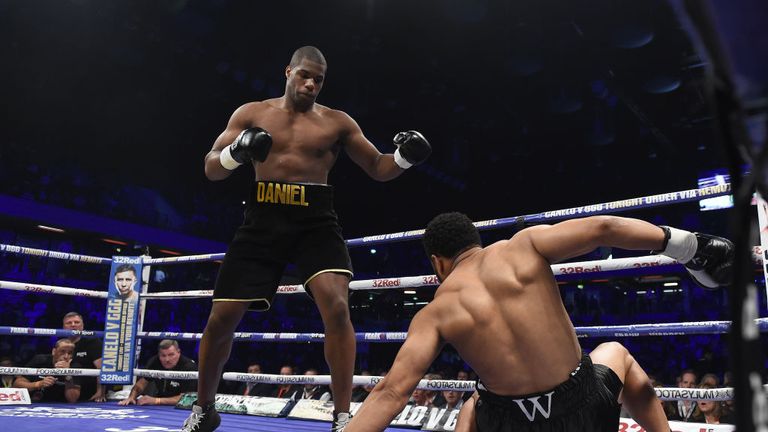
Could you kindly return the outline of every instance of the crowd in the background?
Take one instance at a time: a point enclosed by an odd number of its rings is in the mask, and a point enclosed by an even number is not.
[[[562,287],[565,304],[577,326],[694,321],[728,318],[723,291],[707,292],[689,285],[683,280],[677,293],[664,293],[659,287],[656,294],[638,294],[629,288],[618,289],[586,282],[582,289],[570,284]],[[103,301],[88,298],[29,293],[3,290],[2,303],[13,307],[0,307],[0,325],[57,329],[62,315],[71,310],[78,310],[91,330],[103,329],[105,309]],[[673,371],[696,367],[698,361],[708,356],[722,363],[727,357],[725,335],[693,335],[689,336],[624,338],[622,342],[634,353],[641,352],[641,360],[665,382],[671,382]],[[0,262],[0,279],[105,291],[109,267],[4,253]],[[351,315],[357,331],[405,331],[412,316],[433,294],[435,288],[422,288],[413,295],[396,290],[354,292],[350,298]],[[239,331],[276,332],[323,332],[322,322],[311,300],[304,294],[277,295],[270,314],[248,313]],[[210,309],[210,299],[149,301],[143,326],[146,331],[202,332]],[[244,370],[246,359],[268,357],[262,364],[268,368],[277,368],[282,361],[294,364],[324,364],[322,350],[314,344],[307,345],[275,344],[237,342],[229,366],[233,370]],[[153,269],[150,279],[150,292],[212,289],[218,266],[212,262],[191,266],[177,266]],[[9,336],[0,339],[0,354],[12,357],[18,362],[27,360],[49,342],[39,338]],[[362,369],[381,369],[388,367],[387,361],[397,350],[392,344],[360,344],[358,358]],[[30,241],[30,237],[15,235],[0,230],[0,242],[57,250],[64,244],[70,252],[87,253],[90,245],[76,243]],[[631,313],[641,305],[665,303],[671,311],[655,313]],[[460,359],[448,349],[439,361],[454,366]],[[603,340],[590,338],[581,340],[587,350]],[[182,342],[186,352],[193,354],[197,351],[194,343]],[[723,372],[723,370],[698,368],[699,372]],[[152,346],[153,341],[145,341],[144,346]]]
[[[61,375],[2,375],[2,386],[28,389],[33,402],[103,402],[109,397],[115,398],[114,387],[102,384],[96,377]],[[101,366],[101,342],[98,338],[72,337],[54,339],[48,346],[11,356],[0,356],[0,366],[8,367],[19,365],[31,368],[78,368],[95,369]],[[657,376],[670,375],[668,370],[663,374],[650,376],[655,387],[701,388],[707,389],[731,386],[731,378],[722,360],[715,358],[712,350],[707,350],[689,368],[675,371],[669,381],[658,380]],[[140,377],[128,391],[117,396],[120,405],[176,405],[184,393],[196,391],[196,381],[176,378]],[[334,398],[329,387],[315,384],[271,384],[247,382],[222,381],[218,390],[222,394],[283,398],[295,401],[306,399],[329,401]],[[669,420],[714,424],[734,422],[732,401],[722,402],[700,400],[661,402]],[[278,356],[261,354],[253,357],[238,357],[244,367],[236,368],[252,374],[275,372],[287,376],[320,374],[318,365],[324,365],[321,359],[305,357],[300,367]],[[166,339],[158,342],[155,350],[144,347],[150,358],[139,365],[146,369],[165,371],[197,371],[197,366],[191,353],[185,353],[178,340]],[[472,394],[455,390],[439,391],[415,389],[407,402],[412,405],[439,408],[460,409],[463,403]],[[478,377],[455,355],[454,362],[438,361],[433,365],[433,371],[423,377],[428,380],[452,379],[472,382]],[[82,314],[73,311],[65,314],[61,320],[60,328],[71,330],[83,330],[86,326]],[[352,397],[353,402],[363,402],[374,387],[367,385],[354,387]],[[281,365],[272,371],[261,366],[268,362]],[[368,369],[358,370],[359,375],[372,375]],[[668,358],[685,353],[670,351]],[[387,369],[375,370],[381,376],[386,375]],[[441,356],[441,360],[452,357]]]
[[[79,168],[75,162],[59,161],[53,164],[45,162],[45,156],[28,147],[7,145],[0,147],[0,193],[15,197],[137,224],[183,232],[205,238],[226,241],[232,235],[232,228],[242,220],[242,207],[232,204],[243,197],[236,195],[225,197],[193,188],[168,190],[161,192],[156,188],[151,189],[127,183],[121,179],[112,179],[108,176],[96,180],[93,175]],[[244,188],[240,196],[248,189]]]

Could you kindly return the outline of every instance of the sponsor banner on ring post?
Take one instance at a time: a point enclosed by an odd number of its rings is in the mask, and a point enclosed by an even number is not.
[[[111,266],[103,342],[102,366],[100,373],[101,384],[132,384],[133,378],[134,354],[137,328],[139,303],[140,277],[142,273],[142,257],[114,256]]]

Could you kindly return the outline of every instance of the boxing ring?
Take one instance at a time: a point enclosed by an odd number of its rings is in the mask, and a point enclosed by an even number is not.
[[[0,418],[10,426],[30,431],[58,430],[70,424],[78,430],[119,431],[165,431],[178,430],[189,412],[168,407],[81,403],[72,405],[40,404],[0,407]],[[475,222],[478,229],[483,230],[553,222],[570,218],[616,213],[696,201],[730,194],[730,184],[680,191],[569,208],[521,216]],[[702,321],[604,326],[575,327],[578,338],[616,338],[654,336],[678,336],[727,333],[731,326],[729,321]],[[613,276],[640,271],[648,271],[657,274],[682,272],[681,265],[673,259],[658,255],[565,263],[551,266],[557,279],[606,273]],[[147,301],[212,297],[212,290],[150,292],[149,272],[146,268],[143,278],[137,335],[139,339],[200,340],[202,333],[144,331],[143,324]],[[223,414],[221,430],[328,430],[328,422],[261,417],[250,415]],[[414,289],[438,285],[436,276],[428,274],[419,276],[397,277],[351,281],[350,290],[389,290]],[[0,281],[0,289],[23,291],[37,295],[64,295],[106,299],[108,292],[12,281]],[[330,383],[330,375],[292,376],[223,372],[223,380],[275,384],[281,383],[326,385]],[[733,399],[733,388],[701,389],[657,388],[657,395],[663,400],[708,400],[721,401]],[[315,343],[324,341],[323,333],[281,333],[237,332],[234,341],[285,343]],[[112,264],[112,259],[0,244],[0,252],[104,265]],[[83,331],[58,329],[0,326],[0,335],[100,337],[104,331]],[[18,367],[0,367],[0,375],[56,375],[99,376],[99,369],[34,369]],[[346,240],[349,247],[355,247],[419,239],[425,230],[413,230]],[[160,258],[143,257],[144,266],[167,266],[222,260],[224,253]],[[419,389],[474,391],[474,381],[438,380],[421,380]],[[355,339],[362,343],[399,343],[405,340],[406,332],[358,332]],[[181,379],[196,379],[198,373],[134,369],[135,376]],[[362,386],[375,385],[383,377],[355,376],[352,384]],[[306,292],[301,285],[279,286],[277,294],[286,295]],[[415,411],[402,413],[392,425],[413,426],[407,422],[415,416]],[[762,247],[756,246],[753,251],[753,259],[764,267]],[[757,318],[755,322],[760,332],[768,332],[768,318]],[[683,424],[672,423],[674,431],[700,430]],[[707,425],[708,430],[734,430],[729,425],[720,428]],[[624,419],[624,428],[631,427],[631,420]],[[453,430],[447,424],[445,429],[431,430]]]

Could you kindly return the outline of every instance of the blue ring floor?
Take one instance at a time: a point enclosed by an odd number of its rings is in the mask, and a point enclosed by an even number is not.
[[[40,403],[28,405],[0,405],[0,431],[47,432],[51,431],[102,432],[177,432],[190,412],[169,406],[119,406],[115,401],[105,403],[49,404]],[[216,432],[233,432],[237,431],[270,432],[299,431],[299,432],[330,431],[330,422],[309,421],[230,414],[221,414],[222,422]],[[388,432],[413,431],[413,429],[387,428]]]

